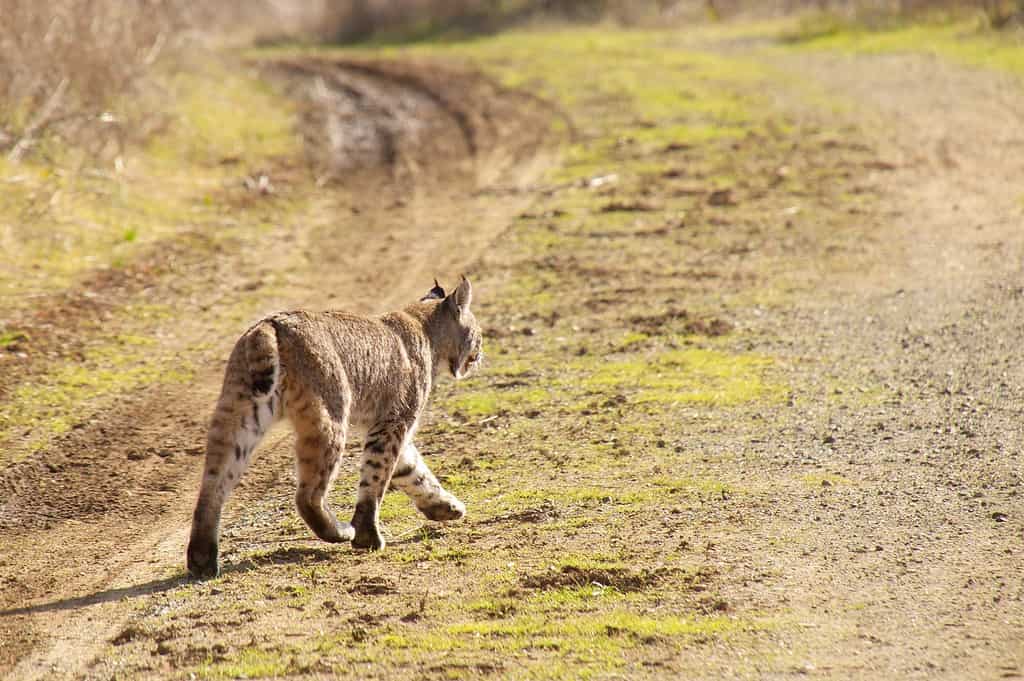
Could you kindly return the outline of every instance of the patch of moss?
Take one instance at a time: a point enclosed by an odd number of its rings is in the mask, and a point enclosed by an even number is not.
[[[782,396],[785,389],[766,380],[766,371],[771,365],[771,359],[757,354],[732,355],[717,351],[697,348],[689,348],[658,353],[646,358],[628,359],[608,362],[592,370],[583,381],[584,386],[597,390],[628,390],[636,403],[693,403],[730,406],[757,400],[778,401]]]
[[[6,350],[18,344],[26,342],[29,340],[29,336],[23,332],[11,330],[0,332],[0,349]]]
[[[622,339],[619,346],[623,349],[627,349],[631,346],[641,344],[648,340],[650,337],[647,333],[639,332],[628,332]]]
[[[420,549],[405,551],[397,551],[385,557],[392,561],[402,563],[441,562],[462,563],[474,557],[474,551],[461,547],[445,547],[429,545]]]
[[[571,553],[560,557],[554,564],[556,568],[571,568],[583,571],[599,569],[623,569],[627,566],[624,557],[618,554],[588,553]]]
[[[550,391],[542,388],[527,388],[523,387],[510,390],[485,390],[465,391],[453,397],[447,401],[447,405],[453,410],[471,417],[484,417],[496,414],[504,411],[521,409],[530,405],[540,405],[551,401],[552,396]]]
[[[571,610],[576,611],[583,611],[590,610],[599,605],[603,605],[624,599],[625,595],[613,586],[592,584],[580,586],[543,590],[533,594],[527,599],[529,610],[542,612]]]
[[[579,614],[571,618],[557,621],[539,614],[519,615],[503,620],[472,621],[448,626],[445,631],[453,637],[464,640],[467,635],[474,644],[484,649],[515,651],[544,648],[575,656],[589,663],[587,670],[597,671],[596,666],[603,664],[611,668],[624,665],[623,653],[634,646],[657,639],[715,637],[741,631],[750,631],[765,626],[758,623],[727,617],[702,617],[686,618],[670,616],[655,617],[643,616],[625,609],[595,614]]]
[[[215,662],[209,661],[199,666],[196,673],[197,678],[204,679],[248,679],[274,677],[282,676],[292,670],[292,661],[285,653],[275,650],[265,650],[255,647],[246,647],[231,656],[230,660]]]
[[[573,679],[588,679],[602,676],[624,667],[636,647],[664,641],[679,641],[725,637],[737,632],[763,630],[764,623],[725,617],[705,617],[643,616],[625,609],[599,613],[574,613],[572,617],[555,618],[541,612],[498,619],[489,619],[455,624],[430,632],[406,628],[374,638],[374,643],[384,646],[395,655],[395,662],[420,660],[443,653],[446,667],[452,670],[455,678],[472,678],[482,659],[501,659],[515,662],[518,678]]]

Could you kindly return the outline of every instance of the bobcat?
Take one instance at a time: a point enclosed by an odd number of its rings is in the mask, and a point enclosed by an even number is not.
[[[384,547],[378,524],[378,507],[389,484],[408,494],[422,515],[437,522],[461,519],[466,506],[443,487],[425,464],[412,439],[437,374],[446,367],[457,380],[475,370],[482,358],[482,333],[471,310],[471,282],[464,277],[450,296],[437,284],[424,298],[403,310],[372,318],[341,312],[282,312],[263,319],[243,334],[230,355],[220,396],[208,432],[205,465],[187,551],[187,567],[192,576],[203,579],[218,575],[218,535],[222,506],[244,473],[254,449],[275,420],[288,418],[296,431],[297,485],[296,503],[299,513],[316,536],[327,542],[351,541],[354,547],[376,551]],[[351,523],[339,522],[327,505],[327,496],[338,471],[350,426],[364,434],[357,501]]]

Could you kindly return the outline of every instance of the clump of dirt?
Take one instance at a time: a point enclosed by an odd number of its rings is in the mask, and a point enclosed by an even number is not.
[[[732,609],[730,605],[726,600],[716,596],[704,596],[698,602],[697,608],[703,615],[713,615],[728,612]]]
[[[463,671],[472,677],[476,677],[500,673],[505,670],[505,666],[499,662],[497,663],[445,663],[429,666],[429,671],[440,673],[442,678],[450,678],[462,676]]]
[[[727,206],[736,205],[737,202],[730,188],[713,190],[708,196],[707,203],[712,206]]]
[[[729,322],[716,317],[706,319],[696,319],[688,321],[684,328],[685,333],[693,335],[700,335],[712,337],[722,336],[729,333],[734,329],[733,325]]]
[[[126,627],[111,640],[111,644],[115,646],[120,646],[133,641],[149,637],[149,633],[136,625],[131,624]]]
[[[574,565],[563,565],[560,569],[524,576],[519,581],[524,588],[542,590],[593,585],[614,588],[622,592],[636,592],[641,591],[659,583],[676,571],[669,568],[661,568],[653,570],[636,570],[618,566],[596,567],[582,567]]]
[[[711,337],[723,336],[731,332],[735,326],[730,322],[715,316],[704,318],[692,316],[687,310],[673,307],[660,314],[646,315],[635,315],[628,318],[629,324],[639,331],[647,333],[658,333],[667,328],[679,327],[682,333],[689,335],[699,335]]]
[[[381,576],[363,576],[356,580],[354,584],[349,588],[349,592],[364,595],[384,595],[395,591],[395,585],[392,579]]]
[[[556,519],[561,516],[561,513],[555,505],[549,501],[546,501],[539,506],[524,509],[499,515],[480,521],[480,524],[511,523],[539,523]]]
[[[643,201],[631,201],[615,200],[604,205],[600,208],[600,212],[605,213],[628,212],[650,212],[660,210],[657,206],[651,203]]]

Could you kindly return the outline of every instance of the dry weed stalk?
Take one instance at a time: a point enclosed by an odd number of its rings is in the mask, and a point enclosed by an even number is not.
[[[45,135],[56,134],[94,150],[102,148],[107,133],[121,124],[110,111],[120,98],[131,93],[141,76],[158,60],[173,38],[187,25],[186,2],[177,0],[0,0],[0,128],[0,147],[14,161],[27,155]]]

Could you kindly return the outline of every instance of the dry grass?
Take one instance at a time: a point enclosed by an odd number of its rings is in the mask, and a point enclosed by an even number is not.
[[[263,2],[231,0],[203,3],[177,0],[0,0],[0,151],[15,161],[31,154],[45,155],[45,139],[54,137],[101,156],[117,154],[127,139],[144,137],[160,121],[153,104],[140,103],[138,95],[152,68],[190,43],[203,31],[254,19],[267,7]]]
[[[0,31],[0,95],[5,103],[0,112],[0,146],[5,147],[9,156],[18,159],[31,152],[44,136],[54,133],[85,142],[96,152],[123,136],[123,122],[111,111],[116,99],[130,92],[139,79],[165,52],[186,22],[185,3],[179,0],[54,0],[43,3],[32,0],[5,0]]]

